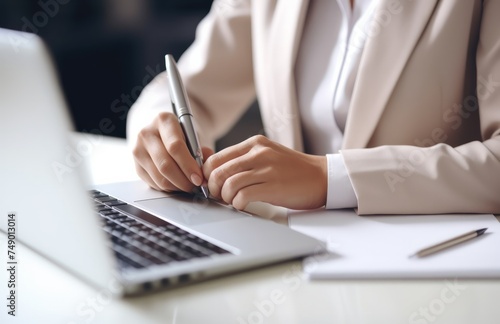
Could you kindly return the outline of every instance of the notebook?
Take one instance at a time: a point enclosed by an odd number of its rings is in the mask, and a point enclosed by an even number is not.
[[[110,184],[89,188],[83,161],[89,153],[88,142],[80,141],[71,144],[69,137],[72,126],[50,57],[43,43],[37,36],[8,30],[0,30],[0,146],[1,150],[0,171],[0,219],[11,218],[16,220],[16,239],[88,282],[118,295],[136,294],[200,280],[288,259],[301,257],[319,251],[324,247],[323,243],[282,225],[235,210],[219,202],[194,195],[158,192],[139,181]],[[0,230],[7,232],[7,221],[0,221]]]
[[[310,279],[368,279],[381,278],[385,279],[406,278],[500,278],[500,260],[499,256],[500,238],[500,223],[493,215],[479,214],[415,215],[359,216],[352,210],[343,210],[329,211],[325,210],[305,213],[293,212],[289,214],[290,226],[296,230],[326,242],[329,253],[309,257],[304,260],[304,272]],[[478,229],[488,227],[486,234],[455,246],[422,258],[410,257],[414,253],[423,248],[470,231]]]

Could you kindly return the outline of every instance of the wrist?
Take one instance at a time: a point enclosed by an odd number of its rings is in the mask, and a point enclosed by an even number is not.
[[[315,171],[315,175],[313,179],[313,185],[315,189],[311,192],[314,192],[313,203],[313,208],[318,208],[322,207],[326,205],[327,198],[328,184],[328,165],[326,156],[312,156]]]

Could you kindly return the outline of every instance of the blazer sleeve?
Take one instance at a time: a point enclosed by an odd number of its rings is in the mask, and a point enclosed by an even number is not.
[[[341,151],[358,200],[358,214],[405,214],[438,213],[500,213],[500,35],[498,31],[500,27],[497,16],[500,11],[500,1],[486,0],[483,4],[483,13],[476,57],[477,77],[488,82],[477,88],[480,125],[482,140],[471,142],[455,147],[444,144],[438,144],[427,148],[405,145],[385,146],[363,149],[349,149]]]
[[[251,104],[256,95],[253,80],[251,32],[251,14],[250,1],[238,1],[218,0],[213,2],[212,8],[208,14],[200,23],[197,28],[195,40],[177,63],[190,100],[194,116],[199,128],[200,141],[204,145],[213,147],[215,140],[224,135]],[[168,95],[167,78],[163,71],[146,87],[129,111],[127,123],[127,137],[130,145],[134,146],[138,132],[152,121],[159,112],[166,111],[172,111],[170,99]]]

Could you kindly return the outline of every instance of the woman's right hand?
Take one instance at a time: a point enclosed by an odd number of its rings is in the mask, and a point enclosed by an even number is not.
[[[185,141],[185,138],[177,118],[174,114],[167,112],[162,112],[155,118],[151,124],[144,128],[139,132],[136,144],[133,153],[137,174],[151,187],[157,190],[170,192],[173,191],[179,191],[192,192],[195,187],[199,187],[204,181],[202,171],[189,151]],[[213,154],[211,149],[204,147],[202,148],[204,159]]]

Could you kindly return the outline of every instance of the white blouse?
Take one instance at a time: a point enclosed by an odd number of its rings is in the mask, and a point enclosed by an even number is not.
[[[370,33],[370,24],[373,14],[376,0],[355,0],[353,9],[349,0],[311,0],[309,6],[295,68],[295,73],[305,149],[308,153],[321,155],[326,154],[328,162],[328,191],[326,208],[348,208],[357,206],[357,199],[347,172],[340,150],[342,146],[343,135],[353,90],[361,57],[366,39]]]

